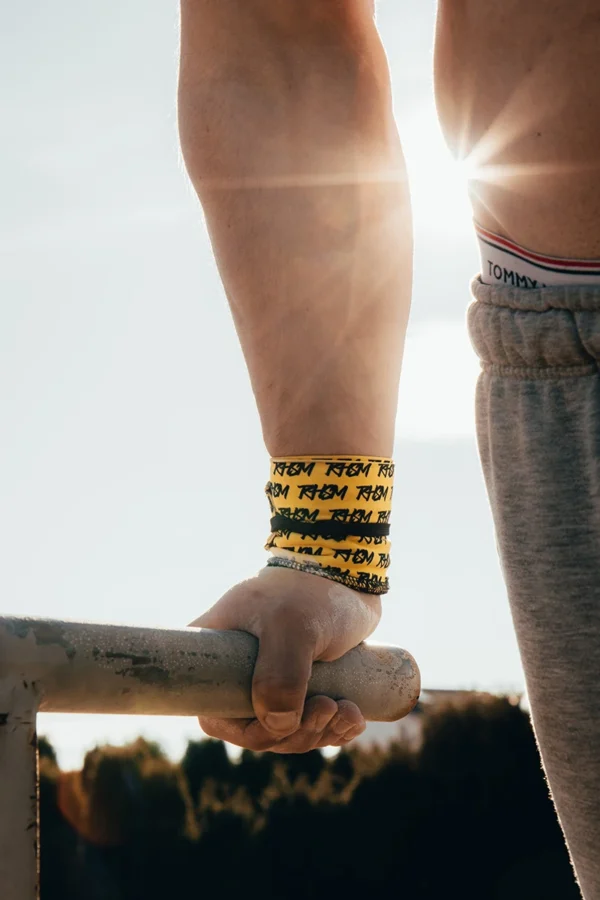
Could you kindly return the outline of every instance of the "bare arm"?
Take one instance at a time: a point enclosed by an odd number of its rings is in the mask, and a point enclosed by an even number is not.
[[[391,456],[400,370],[411,291],[412,246],[409,200],[402,154],[392,115],[388,67],[367,0],[183,0],[179,113],[181,144],[187,168],[204,209],[215,253],[249,370],[269,455],[348,454]],[[296,750],[339,741],[334,726],[345,715],[351,726],[348,737],[365,726],[359,711],[321,698],[305,710],[302,728],[298,728],[311,660],[336,658],[371,633],[380,616],[379,600],[301,572],[269,570],[235,588],[197,622],[207,627],[242,628],[256,633],[262,643],[254,680],[254,704],[259,723],[202,722],[205,731],[260,750],[293,733],[279,748]],[[265,728],[269,711],[292,714],[279,729]],[[317,717],[329,718],[325,728],[316,729]],[[333,621],[343,601],[345,616]]]
[[[271,455],[322,453],[391,454],[404,333],[409,307],[411,256],[409,205],[402,157],[392,115],[387,63],[365,0],[298,0],[286,4],[240,0],[185,0],[183,7],[180,125],[182,147],[188,170],[205,210],[215,252],[253,384],[267,447]]]

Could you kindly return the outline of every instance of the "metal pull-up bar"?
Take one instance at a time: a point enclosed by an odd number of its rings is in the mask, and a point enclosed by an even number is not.
[[[0,897],[4,900],[35,900],[39,895],[39,842],[36,712],[101,713],[188,716],[207,715],[239,718],[252,715],[251,680],[258,647],[257,639],[246,633],[197,629],[171,630],[22,618],[0,617]],[[321,694],[354,701],[370,721],[396,721],[409,713],[419,699],[420,675],[415,660],[407,651],[397,648],[363,644],[333,663],[314,663],[307,695]]]

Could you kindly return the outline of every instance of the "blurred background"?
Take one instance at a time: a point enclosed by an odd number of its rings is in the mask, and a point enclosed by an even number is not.
[[[234,583],[263,566],[269,514],[263,491],[269,467],[244,363],[215,267],[201,213],[180,161],[175,106],[178,57],[178,11],[175,3],[149,4],[139,0],[51,0],[5,7],[0,35],[0,101],[3,112],[0,176],[0,519],[2,612],[177,627],[186,625]],[[450,161],[438,130],[432,96],[433,0],[382,0],[378,19],[392,69],[397,116],[411,175],[416,231],[415,290],[399,404],[392,586],[377,640],[406,646],[419,660],[425,686],[434,690],[462,689],[520,693],[523,684],[474,437],[473,395],[478,366],[465,327],[469,280],[479,267],[461,170]],[[50,737],[62,769],[80,768],[85,751],[101,742],[122,743],[140,735],[159,741],[168,757],[181,758],[188,739],[200,737],[195,720],[76,716],[40,716],[40,731]],[[232,506],[251,540],[227,553],[224,539]],[[220,484],[210,476],[218,459],[240,472],[237,484]]]
[[[542,772],[528,716],[513,699],[478,694],[429,705],[418,712],[421,739],[411,744],[404,740],[379,749],[346,748],[332,759],[316,751],[295,757],[245,751],[234,762],[221,742],[208,739],[189,743],[180,763],[171,762],[158,744],[139,739],[125,747],[101,747],[87,753],[82,771],[61,772],[51,744],[41,741],[41,900],[162,900],[166,896],[275,900],[328,900],[332,897],[400,897],[409,900],[576,900],[580,897]]]

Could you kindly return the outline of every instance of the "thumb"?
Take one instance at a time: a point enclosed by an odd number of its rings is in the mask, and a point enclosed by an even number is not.
[[[268,732],[280,738],[290,735],[298,729],[303,711],[315,648],[314,638],[309,634],[298,629],[278,628],[272,626],[263,630],[260,636],[258,654],[253,676],[252,699],[255,715]]]

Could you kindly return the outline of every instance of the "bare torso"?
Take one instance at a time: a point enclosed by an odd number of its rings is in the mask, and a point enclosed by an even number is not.
[[[600,4],[595,0],[540,0],[528,4],[518,0],[440,0],[436,44],[436,92],[440,122],[451,147],[478,167],[471,189],[475,218],[480,224],[532,250],[563,257],[600,258]]]

